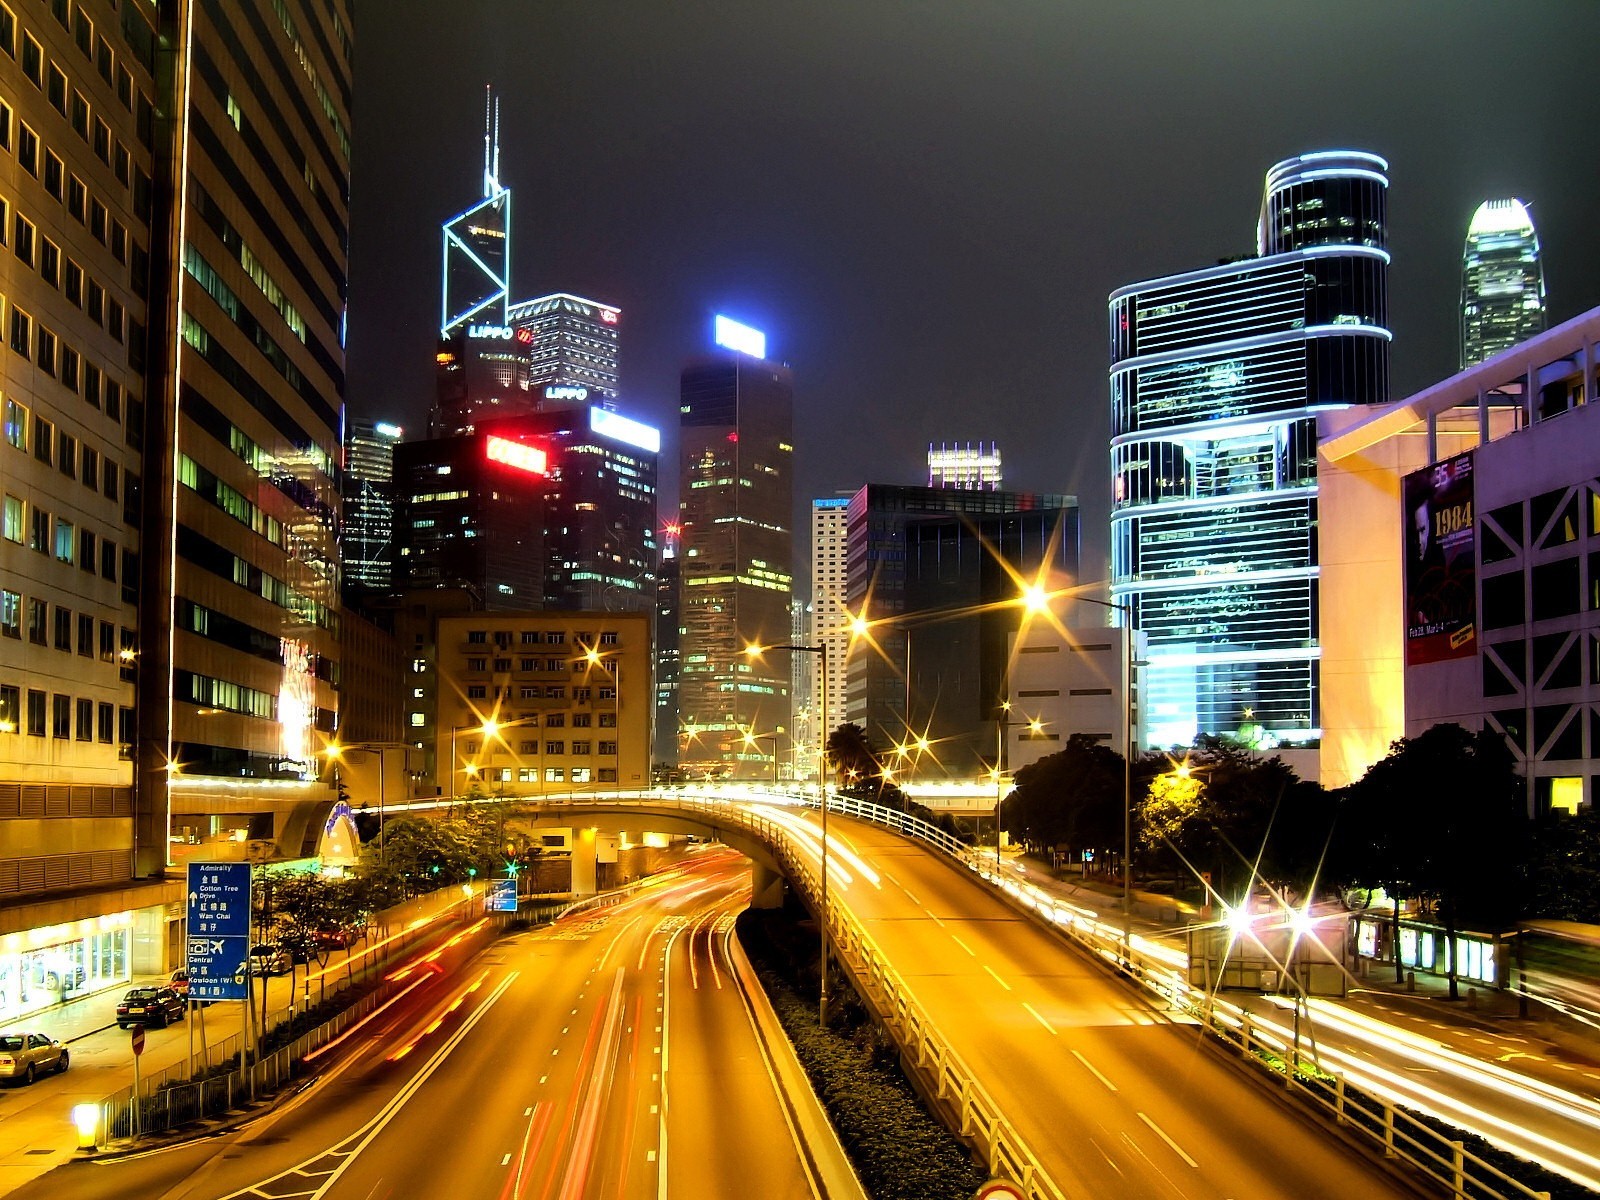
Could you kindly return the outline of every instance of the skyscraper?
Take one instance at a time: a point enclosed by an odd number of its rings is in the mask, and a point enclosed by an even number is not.
[[[469,433],[481,422],[528,415],[537,409],[537,400],[529,385],[531,333],[501,324],[472,323],[439,340],[435,358],[435,401],[429,420],[429,436],[440,437]]]
[[[676,526],[668,527],[656,576],[655,670],[655,711],[652,759],[654,764],[675,767],[679,759],[680,742],[678,696],[681,657],[680,646],[680,581]]]
[[[442,224],[442,282],[440,336],[446,339],[472,323],[505,326],[509,291],[511,216],[511,193],[499,180],[499,108],[491,87],[485,89],[484,165],[482,199]]]
[[[930,443],[928,451],[929,487],[977,490],[999,490],[1002,485],[1002,470],[1001,455],[996,443],[941,443],[936,446]]]
[[[617,307],[565,293],[558,293],[516,303],[509,310],[508,322],[520,332],[528,332],[531,355],[530,389],[543,407],[594,402],[608,404],[618,396],[618,335],[621,313]]]
[[[393,578],[394,498],[393,490],[394,450],[402,435],[401,427],[359,416],[347,420],[345,439],[345,461],[343,481],[344,524],[340,547],[344,584],[347,594],[382,595],[390,590]]]
[[[828,679],[827,712],[820,714],[824,729],[830,733],[844,722],[846,687],[845,669],[850,641],[850,613],[848,609],[847,538],[850,496],[813,499],[811,518],[812,576],[811,644],[824,646]]]
[[[1483,201],[1471,219],[1463,251],[1461,303],[1461,343],[1460,366],[1463,370],[1543,331],[1546,325],[1545,285],[1539,240],[1526,205],[1516,198]]]
[[[1270,169],[1258,225],[1258,256],[1124,287],[1110,296],[1113,509],[1112,520],[1112,601],[1132,610],[1134,626],[1148,635],[1148,661],[1140,684],[1146,745],[1188,744],[1199,733],[1249,735],[1261,745],[1314,746],[1320,737],[1318,689],[1316,411],[1384,401],[1388,386],[1386,163],[1374,154],[1336,151],[1305,154]]]
[[[681,375],[680,566],[683,610],[679,706],[682,722],[698,731],[681,756],[685,767],[768,778],[771,750],[765,741],[752,750],[739,741],[742,732],[771,733],[789,720],[790,663],[782,652],[754,658],[743,653],[748,643],[786,643],[790,634],[792,473],[792,380],[788,368],[764,358],[764,340],[754,330],[755,340],[723,339],[723,346],[745,345],[688,363]]]
[[[351,26],[349,0],[311,6],[250,2],[161,6],[160,44],[171,49],[176,97],[157,102],[161,178],[177,181],[179,192],[152,249],[156,286],[149,370],[151,402],[146,406],[142,626],[138,651],[141,784],[171,797],[171,828],[160,827],[158,855],[242,856],[252,841],[262,856],[313,854],[333,798],[321,750],[337,724],[339,574],[337,550],[350,171]]]

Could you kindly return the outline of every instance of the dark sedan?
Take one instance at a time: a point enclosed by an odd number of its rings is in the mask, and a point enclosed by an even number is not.
[[[124,1028],[136,1025],[158,1028],[164,1027],[174,1020],[181,1020],[185,1013],[185,1002],[171,987],[137,987],[128,991],[116,1009],[117,1025]]]

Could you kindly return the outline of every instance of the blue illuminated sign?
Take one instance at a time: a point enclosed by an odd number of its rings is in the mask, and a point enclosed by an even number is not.
[[[589,422],[591,431],[599,435],[611,438],[651,453],[659,453],[662,438],[658,430],[643,423],[602,408],[592,407],[589,411]]]
[[[719,346],[760,359],[766,357],[766,337],[763,332],[719,314],[714,319],[714,340]]]
[[[247,995],[245,968],[249,954],[251,906],[251,864],[231,863],[189,863],[187,878],[187,941],[185,963],[189,976],[189,998],[196,1000],[246,999]]]
[[[486,897],[486,911],[495,912],[515,912],[517,908],[517,881],[514,877],[506,879],[495,879],[490,881]]]

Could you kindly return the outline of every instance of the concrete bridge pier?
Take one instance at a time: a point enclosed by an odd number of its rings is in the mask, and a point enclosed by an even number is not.
[[[779,909],[783,904],[785,888],[785,880],[783,875],[775,869],[758,861],[751,861],[752,881],[751,907],[757,909]]]
[[[597,891],[597,873],[599,837],[597,828],[574,828],[570,842],[571,850],[571,892],[577,896],[593,896]]]

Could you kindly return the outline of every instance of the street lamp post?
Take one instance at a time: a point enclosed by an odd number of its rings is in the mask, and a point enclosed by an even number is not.
[[[742,740],[747,747],[753,747],[760,741],[771,741],[772,785],[775,791],[779,783],[778,760],[778,747],[779,733],[765,734],[756,734],[747,730],[742,736]]]
[[[826,718],[818,721],[819,756],[818,761],[818,787],[821,818],[821,877],[819,906],[820,946],[819,1025],[825,1027],[827,1023],[829,945],[828,910],[828,797],[827,793]],[[818,654],[820,668],[820,712],[825,715],[828,711],[828,667],[825,645],[782,644],[767,646],[751,644],[745,650],[746,656],[759,657],[769,649]]]
[[[378,842],[380,853],[380,863],[386,866],[386,844],[382,835],[386,820],[386,752],[390,749],[408,749],[410,744],[402,742],[360,742],[341,745],[335,741],[328,748],[328,754],[336,761],[341,760],[343,756],[351,752],[376,753],[379,758],[379,777],[378,784],[379,806],[379,831]]]
[[[1042,719],[1036,718],[1020,721],[1009,721],[1005,719],[1011,708],[1010,699],[1006,698],[1001,701],[996,719],[996,756],[995,760],[996,802],[994,814],[996,845],[995,850],[995,871],[998,879],[1001,866],[1001,850],[1000,809],[1004,793],[1005,770],[1007,758],[1004,731],[1009,728],[1024,727],[1037,735],[1041,732],[1043,724]]]

